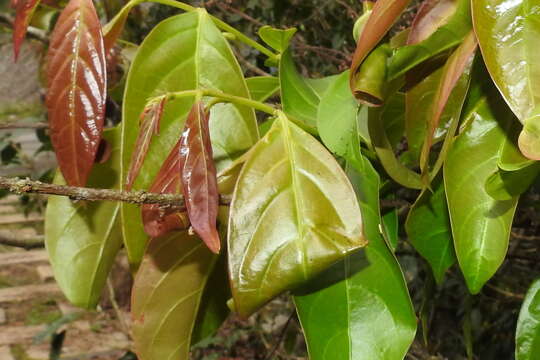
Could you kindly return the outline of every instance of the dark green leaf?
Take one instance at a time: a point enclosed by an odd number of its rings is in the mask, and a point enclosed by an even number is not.
[[[517,324],[516,337],[516,360],[536,360],[540,351],[540,280],[535,280],[529,289],[522,304]]]
[[[389,44],[382,44],[374,49],[366,58],[358,70],[355,79],[353,93],[360,103],[370,106],[381,106],[385,100],[388,89],[387,74],[387,61],[391,54],[391,50]]]
[[[442,178],[440,175],[432,184],[432,190],[427,189],[422,192],[415,203],[410,210],[406,221],[405,226],[409,241],[413,246],[427,261],[430,265],[437,283],[441,283],[447,269],[455,263],[456,259],[452,241],[452,233]]]

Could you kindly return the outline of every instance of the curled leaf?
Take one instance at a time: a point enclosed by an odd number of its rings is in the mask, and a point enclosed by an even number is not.
[[[15,60],[17,60],[21,45],[25,37],[29,23],[34,12],[40,1],[41,0],[12,0],[11,5],[16,11],[16,17],[14,22],[13,37],[13,44],[14,56]]]
[[[52,142],[62,174],[69,185],[76,186],[84,186],[91,170],[101,138],[104,120],[106,95],[106,70],[104,49],[100,23],[91,0],[71,0],[60,16],[51,37],[47,67],[48,91],[46,100],[48,111]]]
[[[186,229],[189,225],[187,217],[177,209],[172,208],[168,209],[164,209],[156,204],[148,204],[142,206],[142,217],[145,231],[149,236],[154,237],[162,236],[174,230]],[[178,141],[169,154],[159,171],[149,191],[155,193],[181,193],[180,168],[180,141]]]
[[[187,210],[192,227],[212,252],[219,253],[221,245],[216,225],[219,203],[219,197],[215,164],[214,163],[209,128],[209,116],[205,111],[203,103],[199,101],[194,104],[187,118],[180,142],[180,169],[183,192]]]
[[[159,134],[160,122],[167,97],[163,97],[159,102],[153,104],[148,108],[146,108],[141,116],[141,121],[139,133],[136,142],[134,152],[132,153],[130,165],[126,181],[126,188],[129,192],[131,190],[135,179],[139,173],[148,152],[148,149],[153,136]]]

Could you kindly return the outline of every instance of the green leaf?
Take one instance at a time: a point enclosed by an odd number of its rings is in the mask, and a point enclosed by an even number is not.
[[[298,286],[324,270],[347,254],[365,245],[365,240],[362,234],[362,220],[352,187],[346,176],[335,160],[317,140],[289,121],[281,112],[272,128],[250,152],[250,156],[240,174],[231,205],[228,240],[229,270],[235,309],[241,316],[247,316],[278,294]]]
[[[381,110],[381,120],[384,124],[385,132],[392,147],[395,149],[402,139],[405,131],[405,95],[398,92],[389,98],[384,106]]]
[[[188,235],[187,231],[173,233],[164,237],[152,239],[135,278],[132,293],[132,334],[135,344],[135,349],[140,360],[175,359],[188,360],[192,334],[203,294],[209,277],[212,272],[217,257],[208,250],[200,238]]]
[[[279,80],[277,77],[269,76],[258,76],[256,77],[247,78],[246,82],[252,99],[258,101],[263,102],[276,95],[279,94]]]
[[[540,162],[534,162],[533,164],[515,171],[507,171],[499,169],[488,178],[485,185],[486,187],[486,192],[493,198],[497,200],[509,200],[526,192],[528,188],[532,185],[540,173]]]
[[[510,127],[507,132],[507,136],[505,139],[498,164],[499,168],[506,171],[514,171],[522,169],[529,166],[535,162],[527,158],[521,153],[518,147],[518,140],[521,129],[521,125],[516,117],[511,123]]]
[[[349,78],[348,70],[339,75],[329,87],[322,97],[319,105],[317,119],[317,130],[325,146],[338,156],[345,156],[351,139],[356,128],[357,115],[359,110],[359,105],[351,93],[348,82]],[[364,133],[367,138],[368,134]]]
[[[533,360],[537,358],[540,353],[540,279],[533,282],[526,295],[520,311],[517,323],[516,338],[516,360]]]
[[[90,309],[95,308],[97,304],[116,255],[122,244],[119,217],[119,204],[114,202],[75,202],[66,197],[60,196],[49,197],[45,218],[45,240],[47,249],[56,280],[68,300],[77,306]],[[119,163],[120,147],[119,129],[105,131],[104,136],[112,148],[111,158],[104,164],[95,164],[89,179],[88,186],[95,188],[118,189],[120,181],[117,167]],[[66,184],[59,171],[53,181],[57,184]]]
[[[389,45],[385,43],[375,48],[366,58],[359,68],[355,78],[353,93],[360,103],[370,106],[381,106],[386,98],[388,90],[387,71],[387,61],[392,53]]]
[[[317,133],[316,124],[317,126],[317,113],[321,95],[314,89],[313,84],[299,74],[296,69],[295,65],[293,61],[290,48],[282,54],[279,66],[279,74],[282,105],[284,111],[289,115],[300,121],[303,128],[313,134]]]
[[[399,240],[399,226],[398,209],[394,208],[381,215],[382,224],[384,229],[384,236],[391,250],[395,251],[397,248]]]
[[[281,29],[277,29],[267,25],[260,27],[258,32],[259,36],[264,42],[275,50],[281,53],[285,51],[289,46],[291,40],[294,35],[297,31],[296,27],[283,30]]]
[[[369,162],[360,155],[357,147],[353,146],[348,156],[347,172],[355,188],[362,212],[365,234],[370,243],[367,247],[349,256],[318,277],[294,297],[300,321],[306,338],[310,360],[386,360],[403,359],[415,336],[416,328],[416,319],[404,278],[398,263],[379,232],[380,217],[379,210],[379,177]]]
[[[364,1],[363,3],[362,1],[363,8],[363,12],[361,16],[355,21],[353,29],[353,37],[356,43],[359,39],[368,20],[372,12],[373,7],[374,3],[370,1]]]
[[[500,153],[500,149],[505,137],[505,131],[514,117],[501,101],[493,89],[478,99],[465,121],[466,126],[460,135],[453,142],[444,165],[444,176],[445,188],[451,221],[455,248],[458,261],[470,291],[474,294],[478,293],[482,287],[494,274],[502,263],[506,254],[513,217],[517,203],[517,197],[504,201],[496,201],[485,191],[485,184],[490,175],[496,171]]]
[[[208,14],[203,9],[169,18],[157,25],[140,46],[129,72],[123,106],[122,137],[122,181],[125,181],[131,156],[139,129],[139,117],[149,98],[168,92],[205,88],[217,89],[229,94],[245,97],[250,96],[240,68],[227,42]],[[214,157],[218,172],[225,168],[258,141],[257,123],[252,109],[232,104],[219,104],[211,108],[210,129]],[[159,137],[155,137],[150,145],[139,175],[134,183],[133,189],[148,189],[167,155],[179,138],[187,115],[193,103],[193,97],[167,101],[162,117]],[[147,239],[144,233],[139,208],[125,203],[121,208],[124,237],[130,262],[135,266],[141,260]]]
[[[473,21],[476,33],[485,62],[491,76],[504,98],[518,118],[525,125],[519,139],[519,146],[524,155],[535,160],[540,160],[540,134],[538,130],[540,126],[540,64],[537,60],[537,53],[540,42],[540,23],[537,9],[540,4],[538,0],[525,1],[505,0],[474,0],[472,4]]]
[[[420,255],[427,260],[432,270],[436,281],[440,284],[444,277],[446,270],[452,266],[456,261],[455,253],[452,240],[452,233],[446,200],[442,176],[438,176],[431,185],[432,190],[424,189],[410,210],[405,224],[405,228],[408,236],[408,240]]]
[[[418,37],[416,29],[414,24],[409,39],[409,45],[397,49],[394,55],[390,60],[388,70],[388,75],[390,80],[403,75],[412,68],[434,56],[439,54],[460,44],[472,29],[470,10],[470,0],[443,0],[433,7],[430,12],[422,15],[426,16],[425,21],[420,20],[415,23],[417,27],[433,26],[434,22],[430,15],[449,16],[443,12],[450,12],[449,6],[453,9],[453,14],[448,19],[446,23],[439,27],[431,34],[426,38]],[[427,30],[419,29],[420,33]],[[416,39],[421,40],[418,44]]]

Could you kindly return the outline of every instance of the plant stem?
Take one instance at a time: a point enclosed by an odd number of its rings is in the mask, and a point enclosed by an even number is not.
[[[52,195],[66,196],[73,200],[100,201],[113,201],[130,203],[135,204],[156,204],[162,207],[178,209],[180,211],[185,209],[184,199],[182,195],[176,194],[160,194],[141,191],[130,192],[108,189],[100,189],[76,187],[44,183],[28,179],[12,178],[4,177],[0,176],[0,189],[5,189],[16,194],[33,193]],[[220,196],[220,205],[226,205],[230,204],[230,197]]]
[[[216,98],[218,100],[211,103],[214,104],[221,102],[228,102],[253,108],[271,115],[275,115],[278,110],[271,106],[264,103],[247,98],[228,94],[218,90],[210,89],[201,89],[199,90],[189,90],[176,92],[172,92],[150,99],[149,104],[160,101],[163,97],[167,97],[168,100],[172,100],[185,97],[207,96]]]

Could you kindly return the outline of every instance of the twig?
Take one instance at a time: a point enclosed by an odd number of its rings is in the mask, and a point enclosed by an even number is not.
[[[8,246],[22,248],[28,250],[39,248],[44,248],[44,236],[40,235],[31,237],[17,237],[7,233],[1,231],[0,236],[0,244]]]
[[[264,76],[270,76],[272,75],[266,72],[254,65],[250,62],[237,51],[234,51],[235,55],[239,61],[243,64],[250,70],[259,75]]]
[[[294,317],[297,311],[293,311],[289,317],[287,321],[283,327],[278,338],[278,340],[275,344],[271,351],[269,352],[265,358],[265,360],[269,360],[272,359],[277,350],[284,339],[285,335],[290,323]]]
[[[486,286],[491,289],[498,293],[507,297],[517,299],[522,301],[524,299],[524,295],[522,294],[518,294],[502,289],[499,288],[493,285],[488,283]]]
[[[0,124],[0,130],[13,129],[42,129],[47,128],[50,126],[46,123],[41,122],[38,122],[34,123],[14,123]]]
[[[247,20],[258,26],[263,26],[264,24],[258,20],[241,11],[229,5],[224,3],[216,2],[215,5],[224,11],[228,11],[234,13]]]
[[[130,335],[129,327],[126,322],[124,317],[118,304],[116,300],[115,290],[110,277],[108,277],[107,280],[107,284],[109,295],[110,300],[119,322],[123,332],[128,336]]]
[[[142,191],[131,192],[108,189],[100,189],[76,187],[44,183],[28,179],[12,178],[8,178],[0,176],[0,189],[5,189],[16,194],[33,193],[52,195],[66,196],[73,200],[100,201],[113,201],[130,203],[135,204],[156,204],[166,208],[172,208],[180,210],[185,208],[183,196],[178,194],[159,194]],[[229,205],[231,199],[222,195],[220,201],[220,205]]]
[[[536,241],[540,240],[540,236],[533,236],[523,235],[513,231],[511,232],[511,236],[517,239],[528,240],[532,241]]]
[[[399,208],[404,207],[409,208],[411,205],[408,201],[400,199],[381,199],[380,203],[382,208]]]

